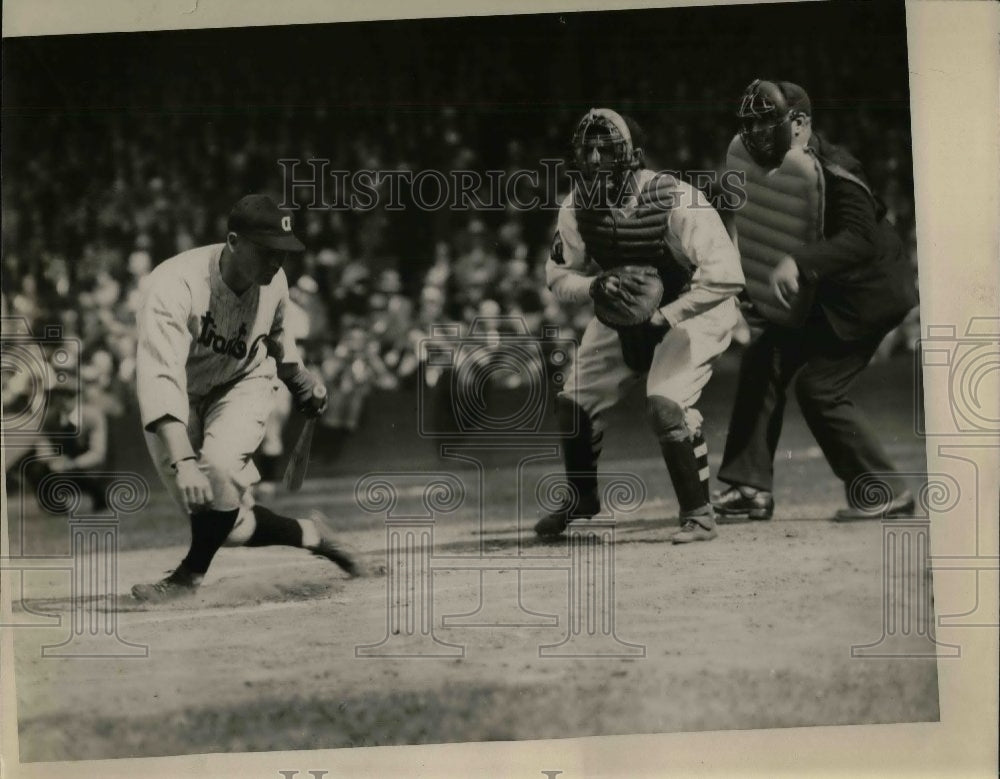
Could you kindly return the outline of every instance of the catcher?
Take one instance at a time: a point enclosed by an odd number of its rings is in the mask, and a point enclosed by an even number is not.
[[[701,434],[702,417],[694,407],[712,372],[712,361],[726,350],[738,320],[736,297],[745,285],[738,254],[720,218],[703,193],[677,178],[644,168],[639,125],[609,109],[592,109],[579,121],[573,139],[575,185],[562,204],[547,273],[547,284],[559,301],[575,304],[593,298],[595,315],[586,328],[577,353],[577,366],[556,400],[560,426],[568,434],[562,445],[571,498],[536,524],[535,531],[541,537],[559,536],[571,520],[589,519],[601,511],[596,472],[604,429],[601,415],[623,398],[630,387],[645,374],[648,418],[658,440],[680,507],[681,529],[672,537],[675,544],[715,538],[715,516],[709,500],[707,448]]]

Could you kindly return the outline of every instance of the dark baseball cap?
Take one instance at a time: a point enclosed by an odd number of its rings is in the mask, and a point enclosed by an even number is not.
[[[260,194],[250,194],[238,201],[230,213],[228,220],[228,230],[234,232],[256,244],[267,248],[295,252],[303,252],[305,247],[292,231],[292,213],[280,209],[270,197]]]
[[[777,81],[776,84],[784,97],[788,111],[796,113],[801,113],[811,117],[812,115],[811,103],[807,93],[801,86],[788,81]]]

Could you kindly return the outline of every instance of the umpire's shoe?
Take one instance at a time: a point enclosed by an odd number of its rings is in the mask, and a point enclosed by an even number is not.
[[[576,501],[568,500],[558,509],[539,520],[534,527],[536,535],[540,538],[555,538],[562,534],[570,522],[579,519],[583,520],[590,519],[601,512],[600,501],[596,493],[585,493]]]
[[[707,505],[702,508],[687,512],[682,512],[680,518],[682,528],[671,537],[673,544],[684,544],[699,541],[708,541],[717,537],[716,524],[716,517],[711,505]]]
[[[746,517],[752,520],[769,520],[773,516],[774,508],[773,494],[769,491],[741,485],[737,485],[712,495],[712,504],[715,510],[719,515],[729,517]]]
[[[853,507],[839,510],[833,517],[834,521],[845,522],[862,520],[904,518],[913,516],[916,508],[913,496],[908,490],[904,490],[886,505],[878,506],[873,508]]]
[[[174,571],[161,581],[150,584],[136,584],[130,592],[137,601],[154,604],[167,602],[192,595],[196,592],[203,579],[203,575],[194,573],[182,562]]]
[[[314,545],[307,547],[314,555],[325,558],[336,564],[351,577],[359,577],[363,575],[363,569],[354,556],[343,543],[336,540],[332,529],[328,526],[324,517],[317,512],[312,512],[309,518],[313,523],[319,536],[318,542]]]

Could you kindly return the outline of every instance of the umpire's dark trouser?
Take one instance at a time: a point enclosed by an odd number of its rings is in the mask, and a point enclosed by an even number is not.
[[[749,345],[742,359],[737,390],[722,463],[718,476],[721,481],[771,491],[773,487],[773,460],[780,435],[788,385],[797,371],[796,396],[807,424],[834,472],[849,487],[854,479],[866,473],[890,473],[895,471],[867,419],[846,394],[856,377],[869,363],[881,340],[881,335],[850,342],[838,339],[824,317],[817,317],[798,330],[768,325],[759,337]],[[905,488],[899,479],[884,479],[896,495]]]

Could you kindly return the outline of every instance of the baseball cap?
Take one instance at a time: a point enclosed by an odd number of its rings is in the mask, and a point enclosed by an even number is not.
[[[267,248],[295,252],[304,251],[305,247],[295,235],[292,229],[292,213],[280,209],[269,196],[260,194],[251,194],[240,199],[233,208],[228,219],[228,230],[234,232],[256,244]]]
[[[789,111],[804,114],[811,117],[812,115],[811,103],[807,93],[801,86],[787,81],[780,81],[776,83],[784,98]]]

